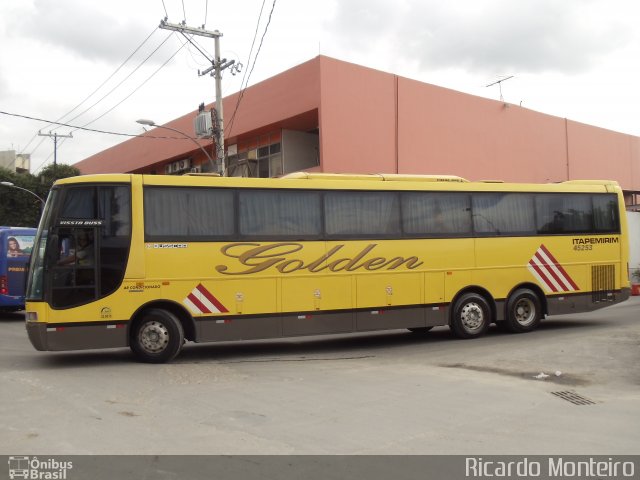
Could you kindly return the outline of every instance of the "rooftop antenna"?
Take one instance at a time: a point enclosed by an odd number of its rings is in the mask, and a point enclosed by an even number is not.
[[[499,86],[500,97],[500,101],[504,102],[501,85],[502,83],[503,82],[512,78],[514,78],[514,75],[509,75],[511,76],[506,76],[495,81],[487,85],[485,85],[485,87],[489,87],[498,84]]]

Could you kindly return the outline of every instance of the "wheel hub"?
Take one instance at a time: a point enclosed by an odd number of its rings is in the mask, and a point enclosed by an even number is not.
[[[155,321],[150,321],[143,325],[139,333],[140,344],[144,349],[146,351],[150,353],[158,353],[165,349],[169,342],[169,333],[166,327],[160,323]]]
[[[515,307],[515,320],[521,325],[526,326],[533,322],[535,318],[535,307],[533,303],[530,299],[522,298],[517,303]]]
[[[474,303],[469,303],[462,308],[461,315],[461,319],[464,326],[467,330],[472,331],[481,328],[484,322],[484,314],[482,308],[478,304]]]

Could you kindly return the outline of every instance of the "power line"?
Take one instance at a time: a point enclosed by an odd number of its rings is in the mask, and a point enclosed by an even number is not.
[[[0,111],[0,114],[18,118],[41,122],[54,125],[71,128],[75,131],[80,130],[95,133],[129,137],[142,137],[138,134],[130,134],[103,130],[84,127],[50,120],[27,115],[8,112],[4,111]],[[148,135],[144,135],[144,138],[157,139],[170,139],[185,140],[185,137],[158,136]]]
[[[88,96],[74,108],[58,120],[61,120],[68,115],[77,109],[81,105],[84,103],[107,83],[110,79],[114,77],[117,72],[130,60],[151,37],[157,30],[155,27],[154,29],[143,41],[120,65],[107,79]],[[145,63],[149,57],[146,58],[141,65]],[[160,46],[163,44],[161,42]],[[154,52],[158,50],[156,49]],[[72,121],[73,119],[69,120]]]
[[[223,34],[217,30],[213,31],[208,31],[202,28],[195,28],[186,25],[186,21],[180,24],[174,24],[167,22],[165,18],[160,24],[160,28],[179,32],[191,43],[191,39],[187,37],[185,33],[188,33],[194,36],[202,36],[214,39],[214,59],[211,66],[198,74],[200,77],[213,71],[212,75],[215,79],[216,100],[215,105],[215,109],[212,110],[211,115],[215,114],[215,118],[212,118],[214,124],[213,133],[215,138],[216,158],[218,168],[220,173],[224,176],[225,172],[224,139],[224,123],[221,81],[223,71],[228,68],[234,69],[235,60],[220,59],[220,38]]]
[[[199,60],[194,54],[192,50],[192,46],[191,45],[187,45],[187,52],[188,52],[191,59],[195,64],[197,69],[208,67],[208,64],[205,63]],[[188,67],[192,68],[190,63]]]
[[[33,149],[32,148],[31,154],[34,154],[32,153],[38,150],[38,149],[42,144],[45,140],[43,137]],[[29,143],[29,144],[38,136],[37,132],[32,139]],[[24,152],[25,149],[23,149],[21,153],[25,153]]]
[[[89,99],[107,83],[142,47],[150,38],[155,33],[156,29],[155,27],[152,32],[147,36],[121,64],[105,81],[81,102],[72,109],[57,119],[56,122],[59,122],[70,114]],[[114,89],[93,105],[78,115],[70,119],[69,121],[73,121],[80,116],[85,113],[99,103],[114,90],[117,86]],[[30,153],[32,154],[38,150],[45,140],[43,137]],[[37,132],[23,149],[23,153],[38,135],[39,132]],[[53,154],[49,154],[43,163],[43,165],[47,163]],[[65,143],[66,137],[60,142],[60,146]],[[57,123],[51,123],[52,125]]]
[[[190,38],[190,43],[192,43],[198,50],[210,63],[214,61],[214,59],[210,59],[209,60],[208,55],[202,52],[206,51],[205,47],[204,47],[200,44],[198,42],[196,37],[192,35]]]
[[[206,53],[199,46],[195,41],[193,37],[193,35],[189,37],[182,31],[180,31],[180,32],[188,42],[192,44],[208,61],[210,63],[214,63],[214,59],[210,59]]]
[[[167,41],[172,35],[168,35],[142,62],[137,66],[122,80],[98,100],[89,107],[67,121],[73,121],[80,117],[103,101],[106,98],[110,95],[126,81],[148,61]]]
[[[98,91],[121,70],[124,65],[135,55],[157,30],[155,27],[152,31],[134,50],[98,87],[83,100],[65,114],[59,117],[56,121],[61,121],[82,105]],[[21,153],[24,153],[38,135],[38,131],[21,151]],[[43,138],[34,149],[32,152],[38,149],[45,139]]]
[[[100,133],[114,135],[134,137],[138,135],[119,133],[113,132],[76,126],[69,124],[45,119],[27,115],[8,112],[4,111],[0,111],[0,114],[34,121],[43,122],[49,124],[72,128],[76,130],[81,130],[88,131],[96,133]]]
[[[273,0],[272,8],[271,8],[265,29],[261,38],[260,43],[257,50],[252,67],[247,77],[247,85],[248,85],[250,77],[257,62],[258,57],[260,52],[265,38],[270,24],[277,0]]]
[[[125,97],[113,106],[96,118],[80,126],[76,126],[54,122],[54,124],[65,125],[73,128],[72,133],[78,130],[84,130],[102,133],[117,135],[117,133],[85,128],[88,126],[102,118],[111,112],[127,100],[141,88],[174,58],[187,43],[187,42],[181,44],[179,48],[159,67],[148,77]],[[147,136],[144,138],[176,138],[174,137],[157,137]],[[43,163],[43,165],[47,163],[51,156],[50,154]],[[133,135],[121,134],[119,135],[135,137],[139,135]],[[63,139],[59,145],[61,146],[65,143],[66,139]],[[170,34],[163,43],[171,36]],[[79,117],[77,115],[74,119]]]
[[[148,77],[139,85],[128,95],[115,105],[109,109],[101,115],[93,120],[83,125],[85,127],[95,122],[106,115],[112,111],[128,99],[150,80],[176,56],[188,42],[185,42],[176,50],[174,54],[170,57]]]
[[[228,131],[231,132],[236,115],[243,97],[246,89],[248,86],[250,77],[257,62],[258,57],[270,24],[277,0],[273,0],[272,6],[268,18],[267,23],[254,58],[253,63],[246,76],[246,84],[243,77],[243,82],[244,86],[239,93],[235,109],[229,123]],[[251,56],[257,35],[257,34],[262,13],[266,0],[263,0],[263,2],[256,27],[256,30],[248,58],[248,63],[250,62]]]
[[[247,76],[250,69],[246,69],[241,82],[241,86],[236,106],[230,120],[229,125],[229,132],[231,132],[234,123],[235,117],[239,107],[241,100],[248,83]],[[265,4],[266,4],[266,0],[263,0],[256,25],[254,35],[247,60],[247,67],[250,64],[253,51],[258,34],[261,19]],[[245,85],[245,80],[247,81]]]
[[[254,34],[254,35],[247,60],[247,65],[248,67],[251,61],[251,58],[257,37],[261,19],[265,4],[266,4],[266,0],[263,0],[259,14],[258,20],[256,24],[256,28]],[[246,69],[241,83],[241,87],[244,86],[246,87],[245,80],[247,79],[247,75],[249,70]],[[248,80],[247,83],[248,85]]]
[[[62,138],[65,139],[69,138],[73,138],[72,134],[65,135],[56,133],[52,133],[44,134],[40,132],[37,135],[45,137],[53,138],[54,145],[53,156],[54,154],[53,172],[54,178],[56,174],[57,162],[57,158],[58,138]]]
[[[171,36],[169,34],[141,63],[120,82],[95,103],[79,114],[68,120],[69,121],[75,120],[100,103],[127,80],[152,56],[162,47]],[[150,76],[139,85],[128,95],[109,109],[94,119],[82,125],[83,128],[94,123],[105,116],[116,108],[129,98],[135,93],[145,84],[177,54],[184,45],[182,45],[179,49]],[[66,139],[63,139],[60,143],[61,147],[65,143]],[[45,160],[45,164],[49,160],[50,156]],[[78,129],[72,130],[71,134]]]
[[[154,76],[184,47],[185,43],[166,61],[151,75],[128,95],[115,105],[95,119],[81,126],[72,125],[65,123],[49,121],[42,119],[0,111],[0,114],[4,114],[33,120],[46,122],[57,125],[69,127],[73,129],[71,133],[80,130],[98,133],[130,137],[137,137],[141,135],[119,133],[96,129],[86,128],[86,127],[108,114],[129,98],[135,93]],[[173,139],[182,140],[182,138],[177,137],[155,136],[145,136],[145,138],[158,139]],[[38,168],[42,168],[49,160],[53,154],[50,154]],[[65,142],[67,138],[63,138],[59,145],[62,146]]]

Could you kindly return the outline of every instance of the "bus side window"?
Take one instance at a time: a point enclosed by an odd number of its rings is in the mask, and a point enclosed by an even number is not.
[[[73,286],[74,282],[70,261],[75,252],[74,247],[75,245],[72,231],[68,229],[60,229],[58,233],[55,237],[57,246],[54,253],[51,264],[54,268],[52,279],[54,287],[58,287]]]
[[[54,264],[57,265],[62,265],[72,263],[70,260],[75,253],[75,243],[74,232],[70,229],[58,229],[56,256]]]
[[[66,258],[73,254],[74,249],[73,248],[73,237],[69,234],[64,234],[59,237],[59,244],[58,253],[59,251],[58,260]]]

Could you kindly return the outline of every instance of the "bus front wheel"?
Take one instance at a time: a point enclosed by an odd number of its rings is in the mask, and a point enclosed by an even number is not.
[[[180,351],[184,342],[184,333],[183,328],[179,320],[171,312],[161,309],[150,309],[144,312],[140,320],[135,323],[131,336],[131,349],[139,360],[148,363],[163,363],[169,361],[175,357]]]
[[[507,304],[506,320],[503,323],[504,328],[508,331],[515,333],[522,333],[530,331],[536,328],[542,319],[540,298],[531,290],[522,288],[515,291],[510,297]]]
[[[459,338],[467,339],[477,337],[483,335],[488,329],[491,319],[491,309],[485,298],[475,293],[466,293],[459,298],[455,303],[450,325],[452,332]]]

